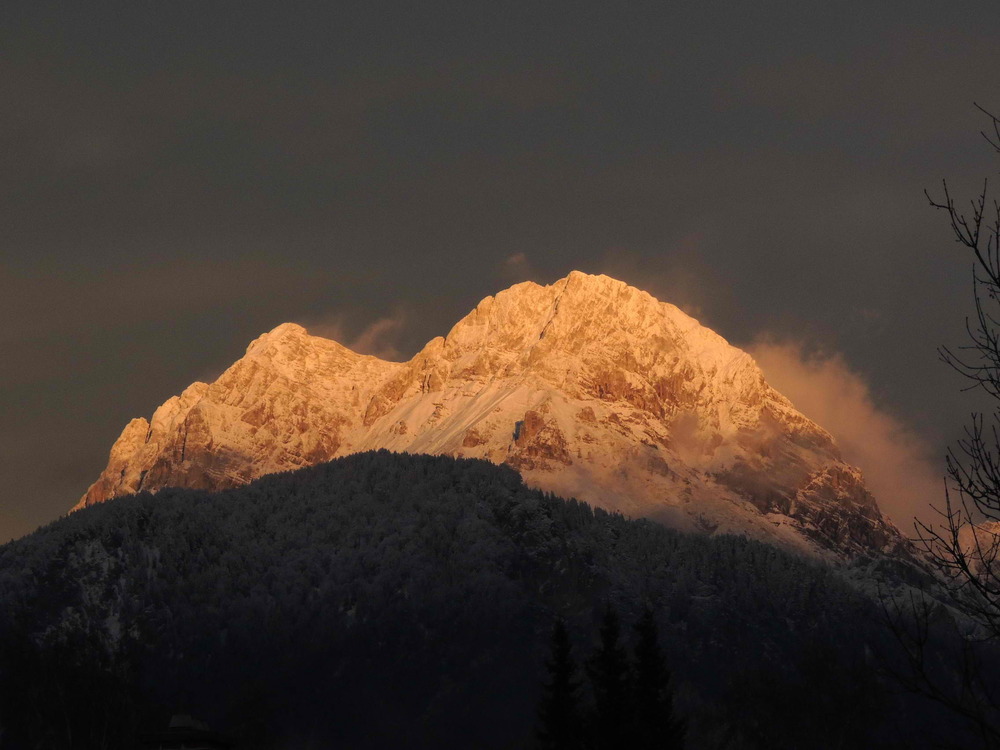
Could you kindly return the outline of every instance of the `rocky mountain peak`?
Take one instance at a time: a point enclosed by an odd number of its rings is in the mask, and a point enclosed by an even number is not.
[[[113,447],[108,467],[79,504],[84,506],[117,495],[175,485],[216,489],[239,485],[267,473],[291,469],[359,451],[377,449],[481,458],[517,468],[529,484],[633,515],[646,515],[678,528],[743,533],[801,549],[855,551],[894,544],[899,534],[866,502],[860,474],[843,463],[833,439],[769,385],[750,356],[675,307],[612,278],[575,272],[548,286],[524,282],[483,300],[444,336],[433,339],[407,363],[392,363],[358,353],[288,322],[252,341],[245,355],[211,384],[196,383],[160,407],[150,420],[133,420]]]

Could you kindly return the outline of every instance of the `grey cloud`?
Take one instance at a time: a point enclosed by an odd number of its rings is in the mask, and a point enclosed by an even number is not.
[[[482,298],[524,277],[549,282],[575,268],[614,275],[682,307],[738,344],[761,332],[821,339],[869,383],[873,401],[905,416],[936,447],[955,435],[968,408],[957,384],[935,359],[936,345],[959,343],[969,299],[968,265],[952,251],[946,227],[925,206],[922,191],[944,177],[973,190],[993,167],[977,133],[982,124],[970,101],[990,96],[996,63],[991,4],[941,5],[760,3],[733,8],[707,4],[577,5],[572,12],[538,3],[306,4],[243,3],[236,14],[223,4],[127,4],[113,11],[83,5],[60,8],[38,1],[11,5],[2,33],[0,136],[10,145],[0,151],[0,410],[0,437],[32,434],[32,446],[58,441],[67,455],[63,504],[68,508],[102,467],[107,448],[129,417],[148,413],[172,393],[234,361],[252,338],[284,321],[342,320],[347,341],[404,358],[450,327]],[[0,513],[38,524],[60,508],[56,490],[37,502],[27,500],[47,466],[41,448],[6,466]]]

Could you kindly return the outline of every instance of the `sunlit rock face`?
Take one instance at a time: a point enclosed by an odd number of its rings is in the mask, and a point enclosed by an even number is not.
[[[355,452],[376,449],[480,458],[513,466],[533,486],[635,516],[647,516],[681,529],[743,534],[808,551],[846,553],[887,551],[903,543],[899,534],[881,515],[859,472],[843,463],[831,435],[801,414],[766,382],[752,358],[675,307],[614,279],[575,272],[548,287],[525,282],[484,300],[443,338],[435,338],[407,363],[394,363],[355,353],[332,341],[310,335],[302,327],[287,323],[253,341],[246,354],[212,384],[196,383],[161,406],[150,420],[133,419],[113,447],[108,466],[77,507],[120,495],[169,486],[220,489],[241,485],[264,474],[293,469]]]

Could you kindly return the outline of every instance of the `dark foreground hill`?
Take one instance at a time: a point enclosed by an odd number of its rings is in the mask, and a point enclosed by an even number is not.
[[[514,471],[479,461],[378,452],[352,456],[292,473],[268,476],[248,486],[218,494],[178,489],[117,499],[78,512],[0,550],[0,723],[3,748],[132,747],[137,730],[162,727],[172,713],[192,713],[239,741],[239,748],[530,748],[553,617],[566,618],[578,658],[586,655],[605,604],[610,603],[627,624],[652,607],[674,676],[676,711],[688,719],[688,747],[920,747],[945,738],[961,746],[966,739],[951,717],[878,677],[880,665],[893,659],[893,641],[879,624],[879,608],[832,569],[742,538],[686,535],[527,489]]]

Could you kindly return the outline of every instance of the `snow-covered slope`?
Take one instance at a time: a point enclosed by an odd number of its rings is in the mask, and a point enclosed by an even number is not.
[[[859,472],[843,462],[830,435],[801,414],[766,382],[752,358],[675,307],[614,279],[575,272],[548,287],[525,282],[484,300],[443,338],[435,338],[407,363],[391,363],[357,353],[286,323],[252,342],[245,355],[212,384],[196,383],[158,408],[151,420],[133,419],[112,448],[109,464],[77,507],[119,495],[171,486],[219,489],[243,484],[257,477],[371,449],[477,457],[517,468],[529,484],[634,516],[647,516],[682,529],[740,533],[801,549],[846,553],[882,551],[902,543],[898,532],[881,515]]]

